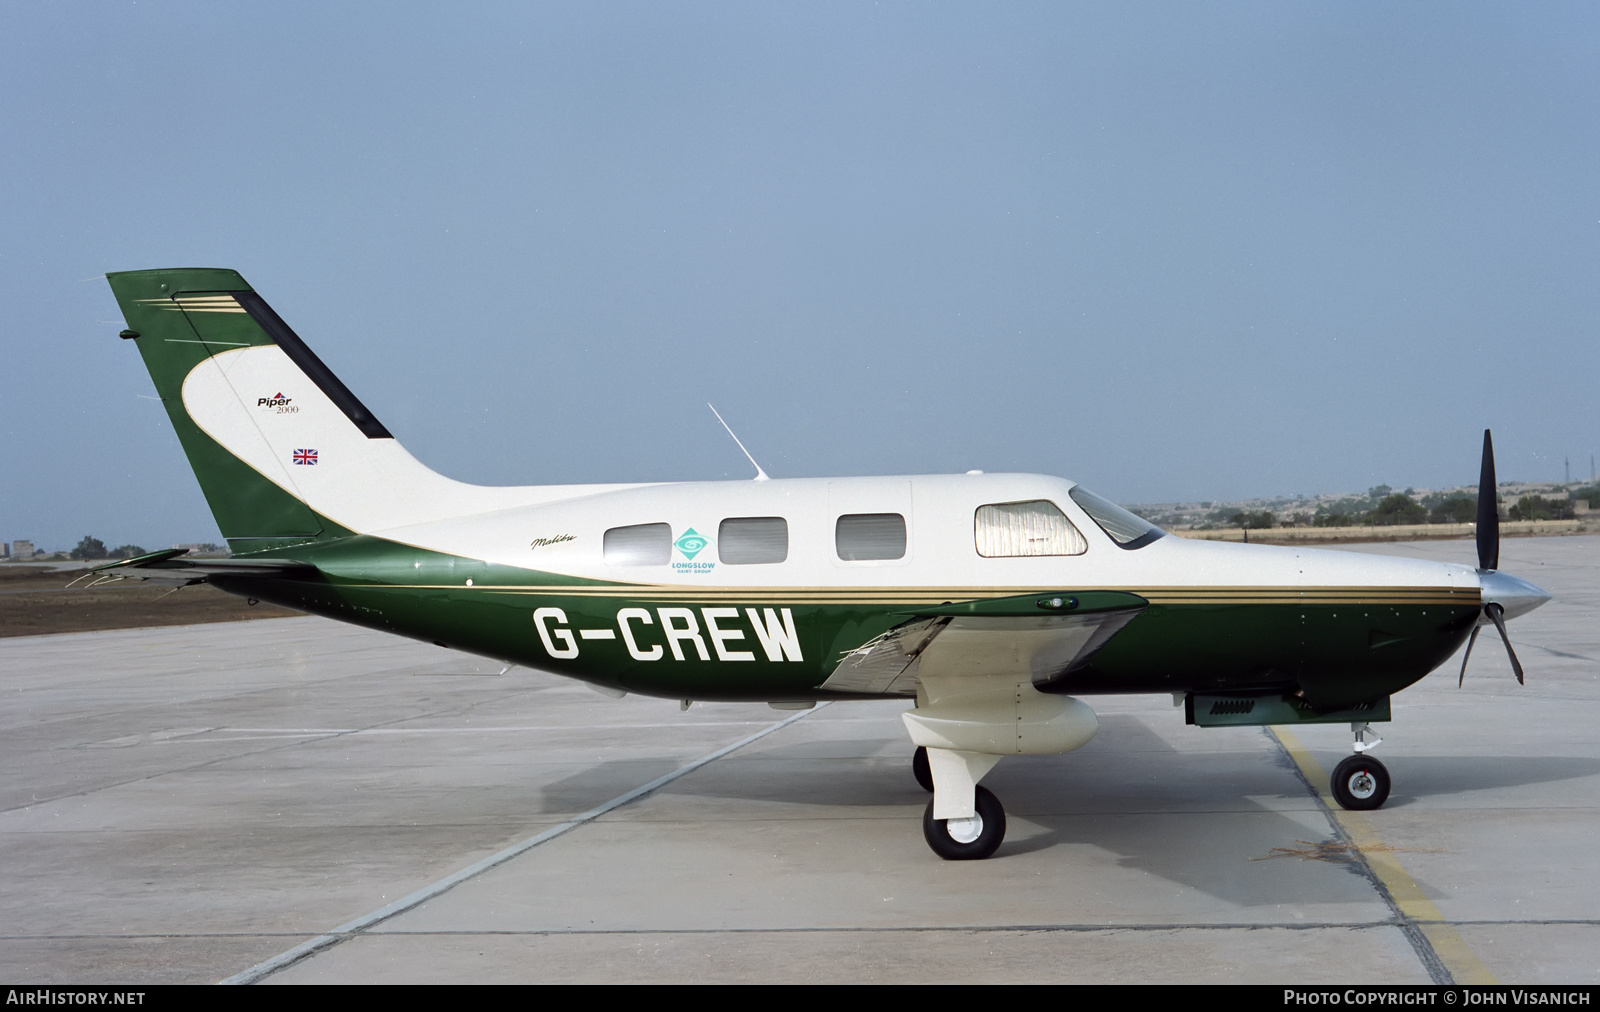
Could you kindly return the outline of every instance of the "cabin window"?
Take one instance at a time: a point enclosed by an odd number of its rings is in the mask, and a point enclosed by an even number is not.
[[[603,538],[604,563],[611,566],[632,566],[665,565],[670,561],[671,545],[670,525],[664,523],[655,523],[612,528],[606,531]]]
[[[1141,548],[1163,536],[1164,531],[1140,517],[1081,486],[1074,486],[1069,492],[1070,496],[1119,547],[1129,550]]]
[[[731,565],[783,563],[786,559],[788,550],[788,532],[786,519],[779,517],[743,517],[724,519],[719,526],[718,545],[719,562]]]
[[[1044,500],[1029,501],[979,506],[975,515],[975,544],[978,555],[988,558],[1037,556],[1066,556],[1083,554],[1087,549],[1087,540],[1054,503]]]
[[[907,540],[905,518],[899,513],[880,513],[876,514],[852,514],[839,516],[836,525],[836,551],[839,559],[845,561],[897,560],[905,557]]]

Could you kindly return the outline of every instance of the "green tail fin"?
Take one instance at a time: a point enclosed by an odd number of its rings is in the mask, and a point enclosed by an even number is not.
[[[236,552],[251,552],[352,533],[313,510],[269,429],[274,390],[264,392],[243,349],[278,347],[297,369],[289,371],[319,388],[368,439],[389,439],[389,435],[235,271],[220,269],[169,269],[113,273],[107,276],[129,329],[122,334],[136,343],[222,533]],[[282,369],[268,380],[282,383]]]

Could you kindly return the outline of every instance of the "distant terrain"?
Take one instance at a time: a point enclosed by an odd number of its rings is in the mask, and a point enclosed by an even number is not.
[[[15,564],[0,567],[0,637],[229,621],[290,616],[301,613],[264,603],[252,607],[246,600],[203,584],[176,590],[128,581],[90,588],[64,589],[83,570],[58,570]]]
[[[1232,502],[1208,501],[1128,505],[1131,510],[1163,528],[1183,536],[1227,540],[1247,540],[1263,543],[1333,543],[1358,541],[1471,537],[1477,508],[1477,487],[1467,486],[1437,490],[1408,488],[1398,491],[1384,484],[1362,493],[1340,493],[1311,496],[1288,495]],[[1503,535],[1572,534],[1600,527],[1600,483],[1556,483],[1503,482],[1497,487]]]

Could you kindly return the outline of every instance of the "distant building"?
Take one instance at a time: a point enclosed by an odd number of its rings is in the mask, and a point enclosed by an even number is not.
[[[186,543],[173,545],[174,548],[187,550],[190,555],[197,556],[228,557],[231,553],[226,547],[211,543]]]
[[[28,540],[14,540],[11,545],[11,558],[14,560],[20,560],[31,559],[37,554],[32,542]]]

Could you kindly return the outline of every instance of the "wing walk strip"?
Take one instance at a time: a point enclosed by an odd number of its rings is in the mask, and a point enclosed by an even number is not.
[[[1330,779],[1289,728],[1275,725],[1269,729],[1277,743],[1291,759],[1338,835],[1354,846],[1363,865],[1436,984],[1494,985],[1499,983],[1450,922],[1446,919],[1386,846],[1364,813],[1342,809],[1321,789]]]
[[[224,985],[252,984],[311,955],[331,947],[388,919],[416,907],[474,877],[643,796],[749,744],[786,727],[828,705],[825,700],[813,708],[793,715],[614,798],[571,819],[491,855],[449,876],[374,911],[350,921],[220,982]]]
[[[723,601],[855,605],[941,604],[1045,593],[1061,593],[1062,587],[946,587],[892,588],[758,587],[670,585],[511,585],[485,584],[475,588],[484,592],[541,597],[624,599],[632,601]],[[1482,601],[1478,588],[1404,587],[1132,587],[1086,586],[1078,590],[1116,591],[1137,594],[1153,604],[1182,605],[1238,605],[1242,604],[1303,605],[1421,605],[1478,606]],[[461,590],[460,584],[373,584],[396,589]]]

